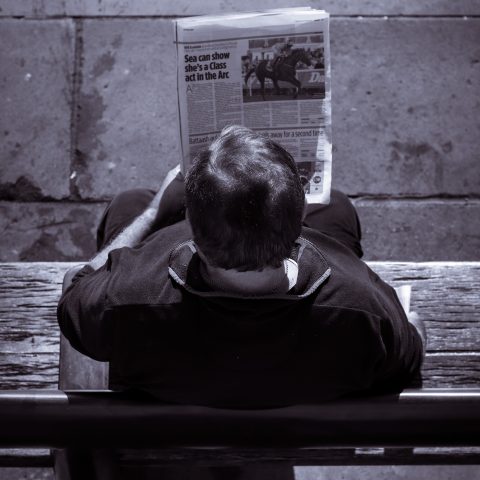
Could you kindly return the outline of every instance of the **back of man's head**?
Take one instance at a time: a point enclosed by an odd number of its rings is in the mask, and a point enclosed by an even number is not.
[[[283,259],[288,257],[296,239],[300,235],[304,200],[304,193],[295,163],[291,155],[276,143],[244,127],[232,126],[225,128],[209,148],[199,154],[186,178],[186,204],[195,242],[211,266],[244,271],[280,266]]]

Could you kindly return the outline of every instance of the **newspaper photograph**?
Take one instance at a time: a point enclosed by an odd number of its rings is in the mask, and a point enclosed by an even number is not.
[[[274,140],[288,150],[296,160],[309,203],[328,203],[330,196],[332,152],[329,35],[329,14],[323,11],[310,8],[289,8],[250,13],[240,13],[179,19],[174,22],[177,53],[177,85],[183,170],[187,171],[197,153],[208,146],[225,126],[237,124],[246,126]]]

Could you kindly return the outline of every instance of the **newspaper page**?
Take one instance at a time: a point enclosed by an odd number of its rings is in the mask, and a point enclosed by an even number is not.
[[[394,287],[395,290],[399,300],[406,314],[410,313],[410,307],[411,289],[411,285],[401,285],[403,286]]]
[[[329,31],[329,14],[323,11],[307,7],[279,9],[259,12],[197,17],[179,19],[174,22],[177,51],[177,79],[181,145],[185,172],[198,152],[208,146],[225,126],[237,124],[248,127],[271,138],[286,148],[296,160],[309,203],[328,203],[330,198],[332,152]]]

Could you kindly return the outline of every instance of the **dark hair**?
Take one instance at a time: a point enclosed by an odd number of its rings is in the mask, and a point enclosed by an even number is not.
[[[295,162],[291,155],[278,144],[247,128],[238,126],[231,126],[223,129],[220,135],[209,147],[198,155],[186,178],[186,204],[195,242],[211,264],[225,269],[250,270],[260,270],[267,266],[278,267],[284,258],[288,257],[296,240],[300,234],[304,201],[304,194]]]

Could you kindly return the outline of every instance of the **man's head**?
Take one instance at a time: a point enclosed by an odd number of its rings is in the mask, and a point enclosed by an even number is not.
[[[278,267],[290,253],[296,239],[300,234],[304,201],[304,194],[295,162],[290,154],[276,143],[244,127],[232,126],[224,129],[210,147],[199,154],[186,178],[186,205],[196,244],[212,266],[243,271],[250,270],[260,270],[266,267]]]

